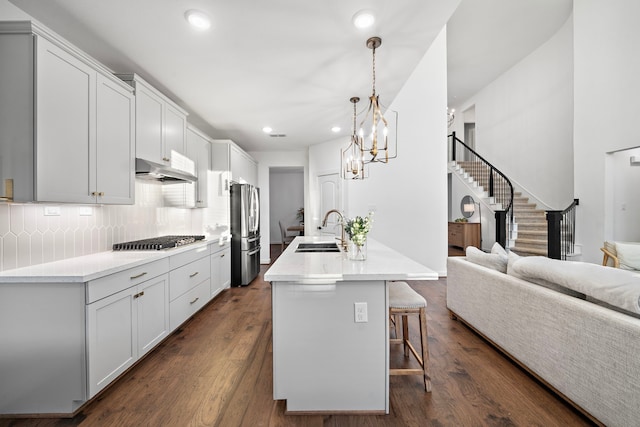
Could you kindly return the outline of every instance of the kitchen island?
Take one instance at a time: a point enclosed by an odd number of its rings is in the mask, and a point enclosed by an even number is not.
[[[327,237],[296,237],[263,277],[272,284],[273,348],[273,383],[274,400],[287,400],[287,411],[297,413],[320,412],[389,413],[389,338],[388,315],[388,282],[396,280],[437,280],[437,273],[376,241],[369,239],[367,243],[367,259],[363,261],[350,261],[345,252],[295,252],[299,244],[327,241]]]

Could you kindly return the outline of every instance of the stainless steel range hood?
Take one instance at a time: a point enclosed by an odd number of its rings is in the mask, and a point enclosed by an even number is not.
[[[140,158],[136,158],[136,178],[146,180],[158,182],[163,184],[182,183],[197,182],[197,177],[191,173],[153,162]]]

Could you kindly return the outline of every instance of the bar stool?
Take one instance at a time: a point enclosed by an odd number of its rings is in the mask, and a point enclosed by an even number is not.
[[[428,302],[419,294],[415,291],[405,282],[389,282],[389,316],[395,327],[395,338],[390,339],[390,343],[395,344],[404,344],[404,356],[409,358],[409,351],[413,354],[420,365],[422,369],[414,368],[390,368],[389,375],[423,375],[425,388],[426,393],[431,391],[431,380],[429,372],[429,357],[428,348],[425,310]],[[408,317],[410,314],[418,315],[420,327],[421,349],[420,355],[409,340]],[[399,320],[397,316],[401,316],[402,328],[402,338],[399,338],[398,329]]]

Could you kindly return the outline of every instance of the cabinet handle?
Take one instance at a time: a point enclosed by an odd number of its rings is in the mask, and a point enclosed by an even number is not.
[[[189,303],[192,304],[196,303],[199,299],[199,297],[197,297],[192,301]]]
[[[144,295],[144,291],[142,291],[138,293],[133,296],[134,299],[138,298]]]
[[[103,192],[98,192],[98,196],[103,196],[106,194]]]
[[[200,273],[198,272],[197,272],[190,274],[190,276],[188,277],[192,278],[196,276],[196,275]]]
[[[92,197],[93,196],[97,196],[97,192],[93,191],[95,192],[91,192]]]
[[[170,158],[164,157],[161,159],[166,162],[170,162]]]
[[[223,255],[222,253],[220,257],[223,258],[225,256],[224,252]]]
[[[130,277],[131,280],[139,278],[147,274],[147,272],[143,272],[137,275],[133,276]]]

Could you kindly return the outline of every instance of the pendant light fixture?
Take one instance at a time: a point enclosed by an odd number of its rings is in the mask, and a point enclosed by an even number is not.
[[[353,97],[349,99],[353,106],[353,123],[351,139],[349,146],[345,149],[341,151],[341,175],[343,179],[364,179],[368,177],[368,172],[365,168],[362,147],[362,140],[360,136],[357,132],[356,123],[356,104],[360,101],[360,97]]]
[[[397,127],[398,113],[392,110],[387,109],[385,118],[380,105],[379,97],[376,93],[376,67],[375,59],[376,49],[381,46],[382,40],[378,37],[372,37],[367,40],[366,45],[369,49],[372,49],[372,68],[373,72],[372,87],[372,94],[369,98],[369,107],[364,118],[361,123],[359,132],[361,140],[361,147],[365,164],[377,162],[382,163],[388,163],[390,159],[397,157]]]

